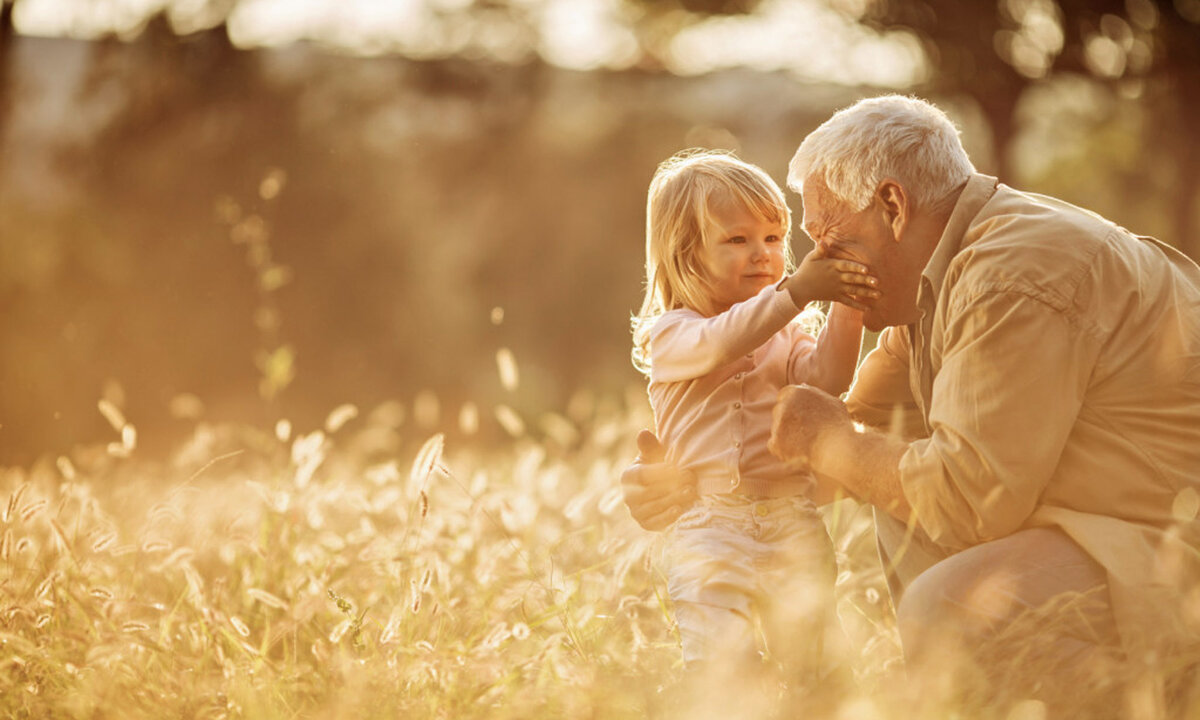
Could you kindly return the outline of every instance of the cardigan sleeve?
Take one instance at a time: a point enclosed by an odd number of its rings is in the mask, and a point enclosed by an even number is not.
[[[789,292],[772,285],[759,292],[756,296],[735,305],[724,312],[708,318],[692,310],[675,310],[664,314],[653,327],[650,334],[651,380],[658,382],[675,382],[699,378],[743,355],[752,352],[785,326],[800,312]]]

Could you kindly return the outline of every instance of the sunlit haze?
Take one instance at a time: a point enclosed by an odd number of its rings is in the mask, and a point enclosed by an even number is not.
[[[280,46],[308,39],[353,54],[399,53],[412,57],[444,57],[454,55],[520,62],[536,51],[546,62],[569,69],[628,68],[639,61],[639,46],[632,27],[634,11],[619,0],[532,0],[518,5],[530,23],[523,27],[498,12],[482,20],[453,13],[464,4],[461,0],[244,0],[228,16],[229,37],[239,47]],[[880,36],[813,0],[767,0],[751,15],[702,20],[683,30],[670,44],[664,62],[672,72],[690,75],[737,67],[789,72],[806,80],[899,87],[911,86],[926,74],[917,41],[903,32]],[[24,0],[17,4],[14,21],[19,32],[29,35],[95,38],[112,32],[125,39],[137,35],[148,16],[164,8],[177,31],[186,32],[211,24],[204,3],[188,0],[133,0],[98,3],[87,0]]]
[[[671,48],[671,69],[682,74],[691,74],[744,65],[761,70],[788,70],[806,79],[852,84],[862,83],[898,87],[914,84],[923,72],[920,50],[914,37],[898,33],[883,37],[850,22],[837,13],[817,3],[792,0],[768,0],[752,15],[715,19],[684,30],[675,38]]]

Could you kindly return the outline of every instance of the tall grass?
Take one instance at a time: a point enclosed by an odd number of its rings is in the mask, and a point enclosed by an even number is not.
[[[681,669],[664,584],[653,563],[657,538],[634,525],[621,502],[616,479],[633,452],[632,437],[649,419],[639,397],[622,402],[573,404],[574,412],[526,420],[501,449],[484,451],[465,441],[397,425],[397,413],[338,408],[323,428],[297,434],[284,422],[271,433],[246,427],[198,424],[190,440],[161,462],[140,458],[128,431],[111,447],[89,447],[24,468],[0,468],[0,716],[16,718],[621,718],[668,717],[678,712]],[[827,509],[838,555],[840,611],[855,650],[856,689],[825,700],[829,718],[912,718],[889,688],[901,675],[899,646],[866,510],[846,501]],[[942,704],[921,706],[927,717],[1045,717],[1044,706],[1015,697],[1003,707],[991,707],[962,693],[947,693]]]

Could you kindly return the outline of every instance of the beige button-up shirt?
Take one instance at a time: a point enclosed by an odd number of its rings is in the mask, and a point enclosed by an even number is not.
[[[809,493],[813,483],[811,474],[795,472],[768,451],[772,412],[779,390],[787,384],[808,382],[839,395],[849,386],[861,345],[861,318],[843,306],[835,305],[818,339],[809,334],[796,319],[799,310],[788,291],[771,287],[711,318],[687,309],[668,311],[652,326],[649,345],[651,368],[648,390],[658,435],[667,449],[668,460],[695,473],[700,494],[735,493],[769,498]]]
[[[923,274],[918,297],[920,320],[912,326],[888,328],[861,368],[846,405],[863,422],[925,437],[912,443],[901,461],[901,484],[920,530],[949,553],[1032,527],[1059,526],[1107,570],[1114,611],[1124,641],[1186,644],[1200,641],[1200,524],[1196,519],[1200,503],[1200,268],[1182,254],[1151,238],[1138,237],[1096,215],[1051,198],[1019,192],[977,174],[968,183]]]

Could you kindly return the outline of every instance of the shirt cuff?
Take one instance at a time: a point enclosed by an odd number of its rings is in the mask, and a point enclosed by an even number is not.
[[[786,310],[794,314],[800,313],[805,308],[797,306],[791,295],[790,291],[783,289],[783,283],[788,279],[787,275],[774,286],[773,307],[782,312]]]

